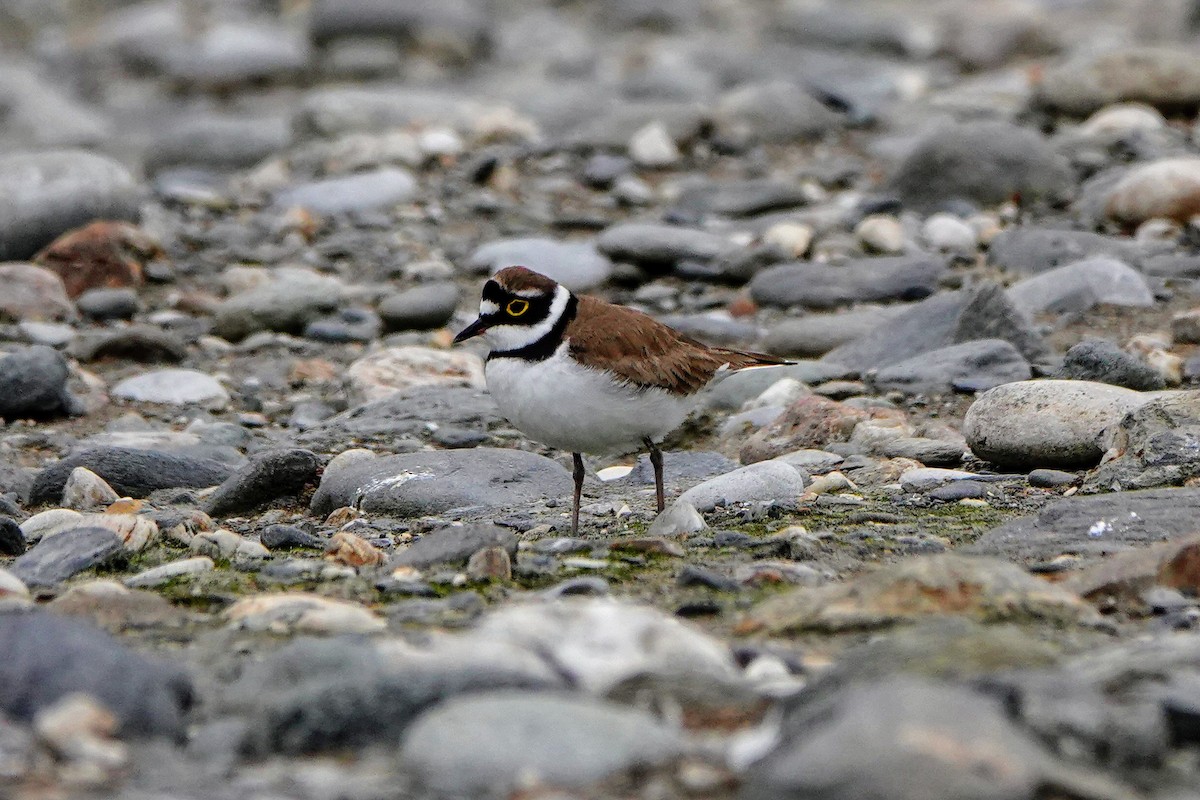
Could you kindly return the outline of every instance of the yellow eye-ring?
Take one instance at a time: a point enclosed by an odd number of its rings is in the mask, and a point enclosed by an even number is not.
[[[528,309],[530,305],[528,301],[521,299],[514,299],[509,302],[506,307],[506,310],[509,315],[514,317],[518,317],[524,314]]]

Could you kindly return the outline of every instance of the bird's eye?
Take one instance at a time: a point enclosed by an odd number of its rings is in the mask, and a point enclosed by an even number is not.
[[[518,317],[524,314],[528,309],[530,305],[528,301],[521,299],[514,299],[509,302],[506,307],[506,310],[509,315],[514,317]]]

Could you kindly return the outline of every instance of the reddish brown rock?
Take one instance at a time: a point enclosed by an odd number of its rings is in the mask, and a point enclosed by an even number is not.
[[[741,447],[739,457],[744,465],[776,457],[785,453],[804,448],[821,448],[830,443],[848,441],[856,425],[872,416],[866,412],[814,394],[798,398],[773,422],[753,434]]]
[[[62,235],[37,254],[34,261],[55,273],[61,278],[70,297],[75,298],[89,289],[104,288],[137,287],[143,283],[143,264],[162,254],[159,246],[150,236],[131,224],[113,221],[99,221]]]
[[[1136,612],[1146,611],[1140,594],[1155,585],[1175,589],[1187,594],[1200,594],[1200,532],[1184,538],[1114,555],[1097,564],[1068,577],[1062,584],[1088,600],[1110,607],[1117,607]]]
[[[378,565],[386,561],[386,556],[381,550],[365,540],[349,532],[338,532],[332,536],[326,549],[325,554],[326,559],[348,566],[357,567]]]

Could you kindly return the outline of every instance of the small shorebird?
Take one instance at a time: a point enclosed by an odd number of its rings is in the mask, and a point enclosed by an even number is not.
[[[574,486],[571,534],[576,535],[584,472],[582,453],[606,454],[648,448],[654,470],[658,512],[664,509],[663,462],[659,442],[682,423],[695,404],[698,392],[722,372],[789,363],[763,354],[707,346],[638,311],[588,296],[577,296],[548,277],[516,265],[501,270],[483,286],[478,318],[454,338],[455,344],[484,334],[492,348],[485,365],[486,384],[502,413],[520,430],[538,442],[572,453]]]

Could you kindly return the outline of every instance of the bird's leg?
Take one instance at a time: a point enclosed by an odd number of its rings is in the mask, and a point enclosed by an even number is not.
[[[576,452],[572,454],[574,467],[573,471],[574,487],[571,528],[571,534],[574,538],[578,533],[578,523],[582,489],[585,476],[585,469],[581,453]]]
[[[663,460],[662,453],[658,446],[647,436],[645,443],[649,449],[650,460],[654,470],[656,490],[657,510],[660,514],[664,509],[665,505],[663,475]]]

